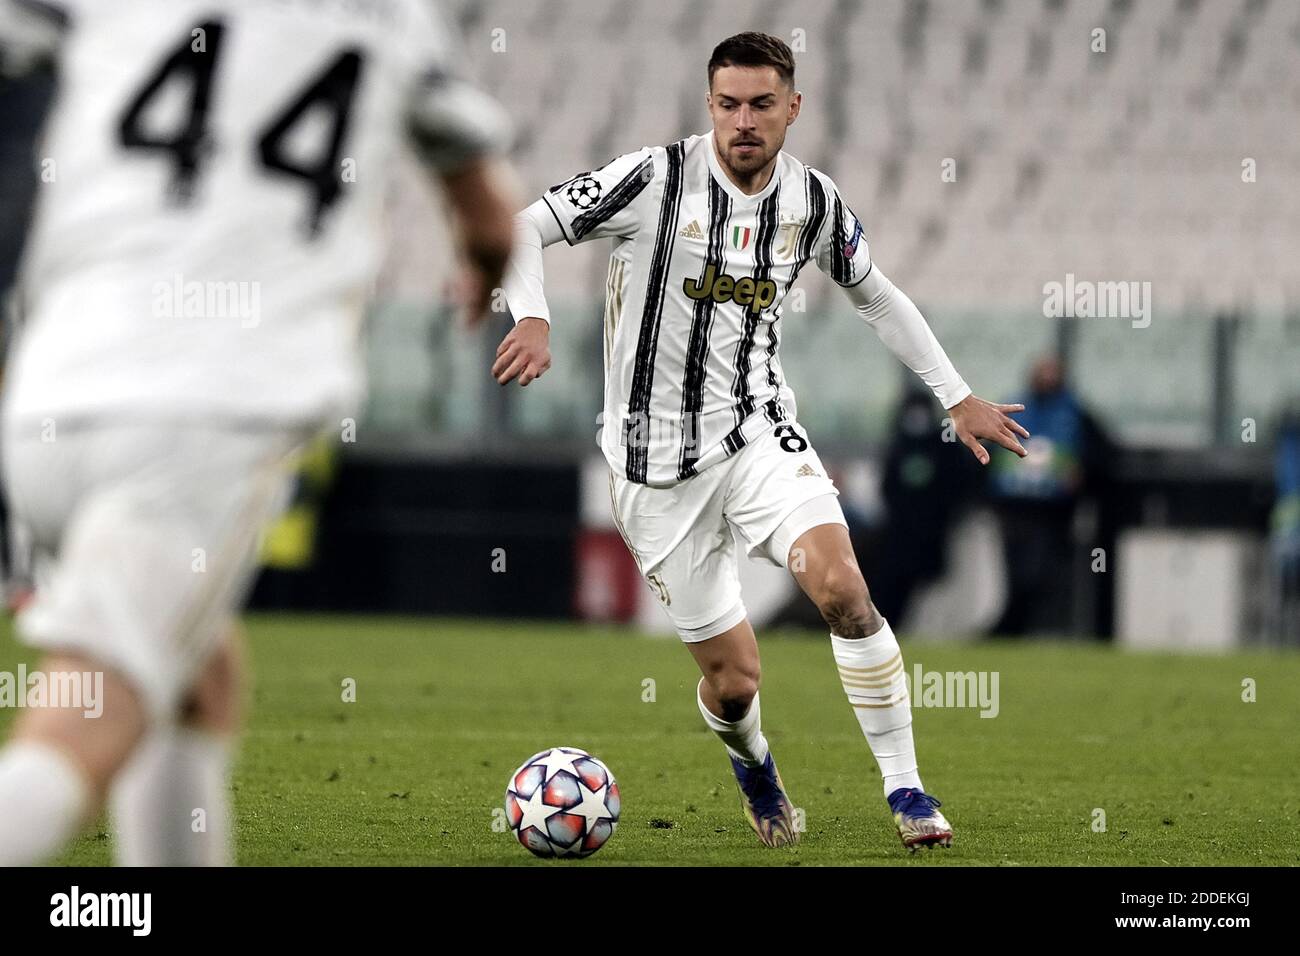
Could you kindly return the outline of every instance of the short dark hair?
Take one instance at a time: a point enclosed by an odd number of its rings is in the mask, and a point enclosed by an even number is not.
[[[789,46],[779,37],[757,32],[742,32],[724,40],[715,47],[708,63],[708,77],[710,89],[716,69],[726,66],[772,66],[792,89],[794,82],[795,62]]]

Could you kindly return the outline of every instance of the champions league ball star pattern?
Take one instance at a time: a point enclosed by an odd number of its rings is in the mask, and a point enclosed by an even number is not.
[[[616,827],[621,807],[619,788],[611,772],[599,759],[577,748],[553,748],[534,755],[516,770],[509,780],[505,796],[505,809],[512,832],[522,845],[539,857],[584,857],[592,855],[606,843]]]
[[[589,176],[584,176],[576,179],[567,186],[565,191],[566,197],[575,208],[582,210],[592,209],[600,199],[602,192],[601,184],[595,179]]]

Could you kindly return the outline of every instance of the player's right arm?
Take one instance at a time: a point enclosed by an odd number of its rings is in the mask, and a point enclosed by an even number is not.
[[[550,367],[549,333],[550,313],[544,296],[543,249],[562,240],[571,245],[599,238],[633,238],[639,229],[649,191],[645,188],[654,179],[655,169],[651,149],[645,148],[618,157],[597,171],[581,173],[550,188],[545,195],[514,217],[514,252],[507,269],[504,290],[515,324],[498,348],[491,374],[502,386],[517,378],[521,386],[526,386]]]

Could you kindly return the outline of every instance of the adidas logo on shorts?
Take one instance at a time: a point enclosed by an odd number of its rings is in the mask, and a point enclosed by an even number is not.
[[[810,465],[805,463],[796,471],[796,477],[819,477],[819,473]]]

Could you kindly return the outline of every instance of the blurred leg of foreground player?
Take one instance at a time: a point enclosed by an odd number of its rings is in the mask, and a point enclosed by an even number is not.
[[[232,621],[224,641],[207,662],[176,723],[155,729],[143,740],[112,786],[110,805],[115,824],[115,860],[122,866],[229,866],[233,860],[228,774],[235,741],[241,728],[244,705],[244,636],[238,624]]]

